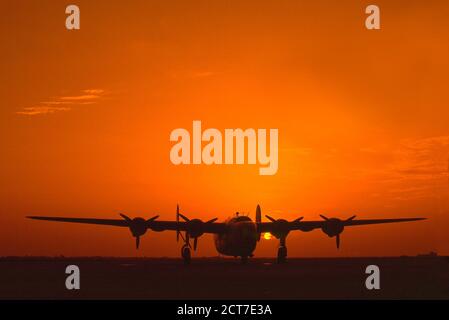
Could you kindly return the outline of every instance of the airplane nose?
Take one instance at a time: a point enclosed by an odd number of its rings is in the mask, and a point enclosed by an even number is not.
[[[252,225],[249,224],[242,228],[242,232],[241,235],[245,240],[246,241],[250,242],[258,240],[257,239],[257,235],[255,227]]]

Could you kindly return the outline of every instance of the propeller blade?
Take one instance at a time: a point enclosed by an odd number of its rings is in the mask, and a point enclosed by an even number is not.
[[[336,244],[338,250],[340,246],[340,235],[339,233],[336,237]]]
[[[136,237],[136,249],[139,249],[140,241],[140,237],[138,237],[140,236]]]
[[[176,215],[176,221],[178,225],[179,222],[179,204],[177,204]],[[179,242],[179,238],[180,234],[178,226],[177,225],[176,234],[176,241]]]
[[[179,213],[178,214],[179,216],[187,222],[191,221],[185,216]]]
[[[157,219],[158,217],[159,219],[159,215],[157,215],[147,220],[147,222],[151,222]]]
[[[198,238],[194,238],[194,249],[196,252],[198,242]]]
[[[354,219],[355,217],[356,219],[356,215],[355,215],[351,217],[346,220],[346,221],[350,221]]]
[[[184,242],[185,242],[185,239],[182,233],[180,232],[178,232],[177,237],[179,240],[179,235]]]
[[[192,248],[190,242],[190,236],[188,232],[186,232],[185,235],[185,241],[190,248]]]
[[[272,222],[275,222],[276,220],[268,215],[264,215]]]
[[[304,217],[300,217],[298,218],[291,222],[296,223],[297,223],[301,221]]]
[[[330,220],[328,218],[323,215],[320,215],[320,217],[327,221],[328,220]]]
[[[206,224],[212,223],[216,221],[217,220],[219,219],[217,218],[213,218],[215,219],[212,219],[206,222]]]
[[[128,222],[130,222],[133,220],[124,214],[120,213],[119,215],[125,220]]]

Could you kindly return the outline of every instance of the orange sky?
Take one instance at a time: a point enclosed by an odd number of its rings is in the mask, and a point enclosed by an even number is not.
[[[178,256],[180,248],[172,232],[146,234],[138,253],[128,230],[110,227],[59,224],[25,220],[25,215],[48,215],[84,217],[118,218],[118,212],[147,218],[159,213],[162,219],[174,219],[177,202],[188,217],[225,219],[237,211],[254,213],[258,202],[264,213],[275,217],[317,219],[319,214],[344,218],[357,214],[358,218],[429,217],[428,222],[347,228],[342,235],[342,248],[337,252],[334,241],[319,231],[289,235],[289,256],[336,256],[416,254],[433,250],[449,255],[449,193],[448,170],[449,148],[449,3],[445,1],[375,1],[381,8],[381,31],[367,31],[364,26],[366,1],[161,1],[73,1],[81,8],[81,31],[65,30],[65,1],[38,1],[10,1],[2,5],[0,57],[0,140],[2,152],[0,159],[0,255],[113,255]],[[169,161],[170,131],[176,128],[191,128],[193,120],[201,120],[205,128],[279,128],[279,170],[275,176],[260,176],[257,166],[175,166]],[[256,256],[276,256],[277,240],[260,242]],[[198,256],[216,255],[210,235],[201,237]]]

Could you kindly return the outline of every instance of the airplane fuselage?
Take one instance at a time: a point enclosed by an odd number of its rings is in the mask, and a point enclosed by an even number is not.
[[[216,250],[221,254],[231,256],[236,256],[247,257],[251,256],[255,249],[259,236],[256,225],[248,216],[237,216],[226,220],[227,227],[225,232],[216,234],[214,237]]]

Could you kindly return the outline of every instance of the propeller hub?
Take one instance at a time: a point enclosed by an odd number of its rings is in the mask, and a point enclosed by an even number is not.
[[[145,234],[147,230],[147,222],[145,219],[141,218],[138,217],[131,220],[129,227],[134,237],[136,237],[141,236]]]
[[[204,223],[202,220],[198,219],[193,219],[188,222],[188,231],[189,235],[193,238],[196,238],[200,236],[204,233]]]
[[[277,238],[285,237],[289,232],[289,223],[287,220],[283,219],[278,219],[273,222],[273,229],[271,233]]]
[[[340,219],[336,218],[331,218],[327,220],[322,229],[324,233],[330,237],[333,237],[338,235],[343,232],[344,228],[344,224]]]

